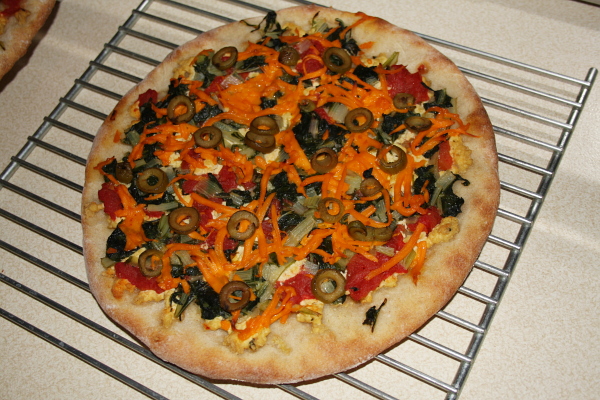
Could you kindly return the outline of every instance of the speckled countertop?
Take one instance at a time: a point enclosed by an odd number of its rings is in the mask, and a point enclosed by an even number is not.
[[[597,399],[600,392],[600,320],[598,314],[600,283],[600,217],[598,211],[600,184],[596,166],[600,153],[598,134],[600,123],[600,89],[597,84],[590,94],[557,174],[461,395],[460,399]],[[329,0],[320,3],[352,11],[362,10],[414,31],[577,78],[584,79],[590,67],[600,67],[600,7],[570,0],[486,0],[372,1]],[[0,169],[5,168],[73,84],[138,4],[139,0],[65,1],[59,2],[28,53],[0,83]],[[0,317],[0,399],[142,398],[140,394]],[[105,339],[88,340],[86,330],[77,326],[69,327],[51,311],[0,284],[0,306],[73,345],[84,346],[91,356],[110,361],[112,367],[135,379],[173,379],[147,363],[129,364],[113,343]],[[1,250],[0,272],[14,279],[20,280],[92,319],[101,320],[102,316],[90,295],[61,284],[45,287],[46,275],[27,276],[20,258]],[[205,392],[178,378],[162,384],[169,388],[165,396],[175,398],[205,398]],[[315,395],[330,398],[372,398],[361,391],[348,392],[332,383],[330,387],[303,388]],[[81,243],[79,227],[72,225],[56,228],[57,233],[76,243]],[[55,259],[50,247],[42,249],[47,261],[55,265],[75,261]],[[9,241],[18,236],[3,224],[0,228],[0,240]],[[19,208],[10,203],[12,194],[0,193],[0,208]],[[226,385],[227,390],[243,398],[248,391],[243,386]],[[82,183],[82,167],[68,172],[74,182]],[[518,105],[526,101],[526,96],[519,92],[506,102]],[[280,398],[275,395],[257,389],[252,398]],[[66,207],[78,213],[77,198],[65,200]],[[61,192],[48,187],[46,195],[53,199],[61,197]],[[70,273],[85,280],[82,264]],[[401,382],[382,382],[383,387],[405,384]],[[426,390],[414,398],[431,398]],[[216,7],[226,7],[228,3],[208,2]],[[395,390],[397,396],[404,399],[402,390]],[[530,78],[534,85],[547,85]]]

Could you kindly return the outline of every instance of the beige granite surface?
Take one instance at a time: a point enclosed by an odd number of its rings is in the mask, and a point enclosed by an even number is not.
[[[546,200],[464,388],[461,399],[591,399],[600,397],[600,320],[598,316],[600,285],[600,181],[597,165],[600,154],[600,88],[596,85],[588,100]],[[582,79],[590,67],[600,67],[600,7],[570,0],[436,0],[372,1],[331,0],[320,3],[354,11],[363,10],[415,31]],[[139,0],[113,0],[91,1],[64,0],[60,2],[24,59],[0,82],[0,170],[7,165],[47,116],[138,4]],[[0,317],[0,399],[143,399],[142,395]],[[127,375],[153,388],[160,380],[160,393],[169,398],[213,398],[182,378],[167,376],[158,366],[127,356],[113,343],[90,332],[22,294],[0,284],[0,307],[13,313]],[[107,322],[90,295],[41,272],[29,275],[21,260],[1,249],[0,272],[24,282],[94,321]],[[372,398],[363,392],[345,386],[335,379],[300,387],[313,395],[330,399]],[[54,265],[70,265],[68,272],[85,281],[83,267],[77,257],[60,259],[53,243],[31,243],[32,253]],[[284,392],[227,384],[223,387],[242,398],[284,398]],[[402,385],[415,385],[411,382],[389,382],[371,365],[359,373],[403,399]],[[78,213],[78,197],[63,197],[55,186],[42,187],[45,196]],[[48,228],[75,243],[80,243],[80,229],[72,220]],[[9,201],[16,196],[2,189],[1,208],[18,211],[30,206]],[[63,171],[49,161],[49,167],[82,184],[81,167]],[[424,384],[417,398],[440,398],[438,393]],[[0,241],[20,235],[1,224]],[[187,1],[216,8],[228,7],[228,2]],[[31,206],[32,220],[43,219],[43,212]],[[526,100],[525,94],[507,100],[519,104]],[[14,178],[28,179],[27,173],[19,172]],[[43,285],[53,278],[52,288]]]

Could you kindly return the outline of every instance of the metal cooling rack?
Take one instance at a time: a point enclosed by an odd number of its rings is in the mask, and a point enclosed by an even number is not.
[[[132,371],[88,354],[85,345],[74,346],[67,343],[67,330],[80,329],[85,335],[110,339],[107,346],[119,355],[150,360],[162,373],[180,377],[197,393],[230,399],[238,399],[234,385],[206,380],[160,360],[101,315],[87,310],[80,311],[70,298],[59,294],[45,295],[49,286],[64,286],[91,299],[83,271],[79,207],[85,160],[98,127],[124,93],[164,58],[169,51],[203,31],[252,15],[263,15],[270,7],[281,8],[305,1],[285,2],[267,7],[240,1],[229,1],[224,9],[215,1],[210,6],[199,1],[145,0],[140,4],[65,96],[0,175],[0,228],[14,233],[20,240],[0,239],[0,253],[15,260],[17,266],[0,274],[6,296],[21,296],[37,306],[41,313],[59,312],[76,328],[68,327],[54,335],[28,321],[36,319],[25,313],[18,315],[4,302],[0,314],[5,319],[148,397],[160,399],[166,389],[158,383],[133,377]],[[598,71],[592,67],[584,79],[574,78],[427,36],[422,37],[443,51],[458,64],[482,96],[494,125],[499,149],[502,196],[495,226],[472,273],[451,302],[424,327],[398,346],[378,356],[375,361],[355,370],[326,378],[320,382],[333,387],[349,387],[362,396],[368,394],[376,398],[417,397],[456,399],[460,393],[547,193]],[[242,394],[259,389],[261,397],[279,398],[286,393],[299,398],[314,399],[318,383],[244,388]],[[32,189],[31,180],[58,186],[64,195],[57,199]],[[392,388],[364,377],[363,370],[374,370],[396,384]],[[23,276],[44,273],[42,283]],[[52,249],[55,257],[36,251],[38,247]],[[64,225],[70,228],[66,232],[59,228]],[[23,281],[36,287],[24,286]]]

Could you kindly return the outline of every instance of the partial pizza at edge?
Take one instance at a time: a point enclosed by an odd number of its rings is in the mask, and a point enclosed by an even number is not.
[[[273,322],[267,344],[257,350],[238,354],[223,345],[226,332],[205,330],[199,309],[194,307],[187,308],[183,322],[175,321],[169,329],[161,327],[160,316],[165,302],[148,302],[141,305],[133,304],[134,294],[126,293],[122,300],[116,300],[111,293],[114,278],[105,276],[100,260],[106,253],[106,240],[111,232],[107,227],[107,216],[102,212],[90,212],[91,203],[100,203],[97,193],[105,179],[94,167],[114,155],[124,154],[132,148],[114,142],[115,132],[125,130],[136,120],[130,114],[130,109],[140,95],[150,89],[158,90],[159,97],[164,95],[174,70],[204,49],[219,49],[226,46],[236,46],[240,51],[245,48],[247,40],[256,41],[262,36],[246,23],[234,23],[208,32],[177,49],[141,83],[124,96],[99,131],[88,160],[82,208],[85,258],[91,290],[100,305],[108,315],[138,338],[160,357],[194,373],[213,378],[263,383],[293,382],[312,379],[351,368],[366,361],[400,341],[421,326],[449,301],[470,271],[492,227],[498,205],[499,189],[495,143],[491,124],[476,93],[454,64],[415,35],[379,19],[370,19],[352,29],[352,37],[359,43],[374,42],[373,46],[364,52],[370,55],[399,51],[398,64],[404,65],[412,72],[424,67],[423,75],[434,90],[445,88],[449,96],[456,99],[456,111],[473,136],[464,136],[463,140],[472,151],[472,166],[461,176],[470,182],[470,186],[454,185],[455,193],[466,200],[459,215],[460,233],[448,242],[436,244],[428,250],[425,265],[416,285],[408,274],[400,275],[396,287],[381,288],[372,293],[372,302],[358,303],[348,299],[341,305],[324,307],[321,333],[311,333],[311,325],[299,322],[291,315],[285,324]],[[331,9],[310,6],[287,9],[278,12],[277,21],[283,25],[289,21],[307,31],[316,12],[336,26],[335,19],[340,18],[348,25],[358,20],[360,16]],[[385,298],[387,303],[380,311],[374,331],[363,323],[368,309],[382,304]],[[250,20],[256,26],[260,19]]]
[[[41,28],[50,14],[55,4],[55,0],[13,0],[6,3],[10,4],[5,6],[4,2],[0,2],[0,23],[2,26],[0,37],[1,48],[0,49],[0,79],[6,74],[20,58],[24,56],[32,41],[36,34]],[[10,15],[3,15],[3,11],[7,11]]]

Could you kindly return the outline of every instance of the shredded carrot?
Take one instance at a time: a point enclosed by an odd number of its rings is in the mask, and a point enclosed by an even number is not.
[[[240,340],[244,341],[251,337],[262,329],[269,327],[273,323],[287,315],[292,311],[292,305],[289,301],[292,297],[296,295],[296,291],[292,286],[283,285],[276,290],[271,301],[263,313],[246,321],[246,329],[237,332]]]
[[[426,240],[421,242],[417,243],[416,257],[414,259],[411,263],[409,267],[410,273],[412,277],[415,284],[417,284],[418,278],[421,273],[422,268],[424,264],[427,248],[427,244]]]
[[[408,241],[400,251],[399,251],[391,258],[377,269],[373,270],[365,276],[365,280],[370,280],[376,276],[390,269],[403,260],[413,249],[417,243],[422,232],[424,231],[425,227],[422,223],[418,223],[417,227]]]

